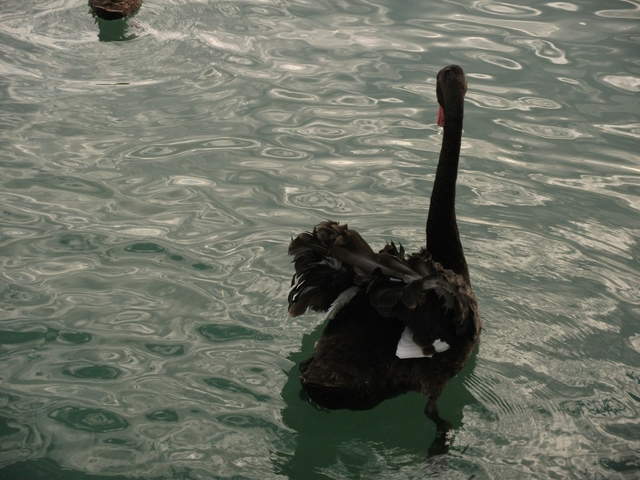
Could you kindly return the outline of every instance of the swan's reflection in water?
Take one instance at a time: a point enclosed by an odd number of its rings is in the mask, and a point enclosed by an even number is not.
[[[386,401],[370,410],[362,411],[318,409],[308,401],[300,383],[298,366],[312,355],[314,344],[321,335],[324,324],[320,324],[314,331],[303,338],[301,351],[291,354],[289,359],[295,363],[289,373],[282,395],[286,405],[282,412],[283,423],[296,433],[295,451],[287,455],[280,455],[276,461],[276,472],[290,478],[319,479],[332,478],[336,475],[359,475],[368,470],[373,474],[378,470],[384,471],[392,465],[377,465],[370,462],[388,462],[389,458],[397,458],[399,464],[415,464],[416,457],[426,457],[426,465],[444,457],[433,456],[455,450],[464,450],[467,446],[455,444],[455,434],[463,425],[463,411],[465,407],[478,403],[465,386],[464,379],[472,373],[475,367],[478,348],[474,349],[462,370],[449,381],[438,401],[439,413],[452,427],[445,435],[437,435],[435,424],[424,414],[425,397],[416,393],[409,393]],[[438,460],[438,468],[443,468],[443,464]],[[337,469],[334,475],[325,475]]]
[[[104,20],[96,17],[95,21],[98,28],[98,39],[103,42],[124,41],[131,40],[137,38],[135,31],[137,25],[134,20],[125,19],[109,20]]]

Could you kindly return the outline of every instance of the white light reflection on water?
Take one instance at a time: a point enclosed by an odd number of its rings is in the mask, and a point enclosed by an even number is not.
[[[417,478],[432,474],[447,478],[632,478],[638,474],[640,378],[640,267],[640,188],[637,1],[621,0],[604,7],[596,2],[547,2],[534,5],[489,1],[432,2],[360,0],[204,2],[192,0],[148,1],[120,34],[130,40],[107,42],[82,1],[47,2],[7,0],[0,14],[0,183],[0,357],[0,478],[123,476],[127,478]],[[286,318],[285,305],[291,270],[286,251],[289,237],[328,217],[349,223],[377,247],[392,239],[412,251],[423,244],[425,208],[434,174],[441,137],[435,125],[435,72],[448,62],[464,65],[469,81],[458,195],[458,219],[485,323],[480,351],[441,397],[442,412],[456,427],[449,454],[425,459],[434,428],[422,415],[423,400],[410,394],[366,412],[321,412],[301,400],[294,364],[309,356],[320,317]]]

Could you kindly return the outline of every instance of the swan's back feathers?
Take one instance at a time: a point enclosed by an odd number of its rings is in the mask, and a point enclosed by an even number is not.
[[[293,316],[302,314],[308,308],[318,311],[326,311],[341,293],[354,286],[367,296],[369,304],[380,317],[400,321],[413,332],[414,340],[422,347],[426,354],[433,353],[434,343],[438,339],[450,343],[455,343],[455,337],[474,337],[480,332],[480,323],[474,294],[464,278],[434,262],[425,250],[407,257],[402,247],[397,247],[392,243],[385,246],[379,253],[375,253],[356,231],[332,221],[326,221],[316,226],[312,232],[306,232],[293,239],[289,248],[289,254],[294,256],[295,270],[289,295],[289,313]]]

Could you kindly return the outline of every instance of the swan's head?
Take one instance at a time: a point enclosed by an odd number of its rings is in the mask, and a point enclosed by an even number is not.
[[[467,82],[462,68],[457,65],[450,65],[441,69],[437,75],[437,84],[436,89],[438,104],[439,102],[438,118],[437,122],[439,126],[444,126],[445,110],[454,106],[461,105],[467,90]]]

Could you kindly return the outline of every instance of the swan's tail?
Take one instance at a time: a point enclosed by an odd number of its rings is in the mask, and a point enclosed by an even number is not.
[[[295,316],[302,314],[309,308],[316,311],[327,311],[342,292],[352,287],[365,287],[381,275],[402,282],[414,280],[420,278],[419,274],[408,266],[404,259],[404,249],[397,249],[392,243],[376,254],[358,232],[333,221],[325,221],[316,226],[312,232],[304,232],[292,240],[289,247],[289,254],[294,257],[295,270],[288,299],[290,315]]]
[[[334,246],[355,243],[359,244],[360,253],[365,255],[373,253],[369,247],[356,232],[349,231],[346,225],[342,226],[334,222],[327,221],[316,226],[312,232],[305,232],[292,239],[289,248],[289,254],[294,257],[295,271],[292,280],[288,299],[290,316],[296,316],[302,314],[309,308],[316,311],[326,311],[341,293],[353,285],[354,271],[350,265],[343,262],[333,254]],[[353,242],[354,234],[359,238],[359,242]]]

